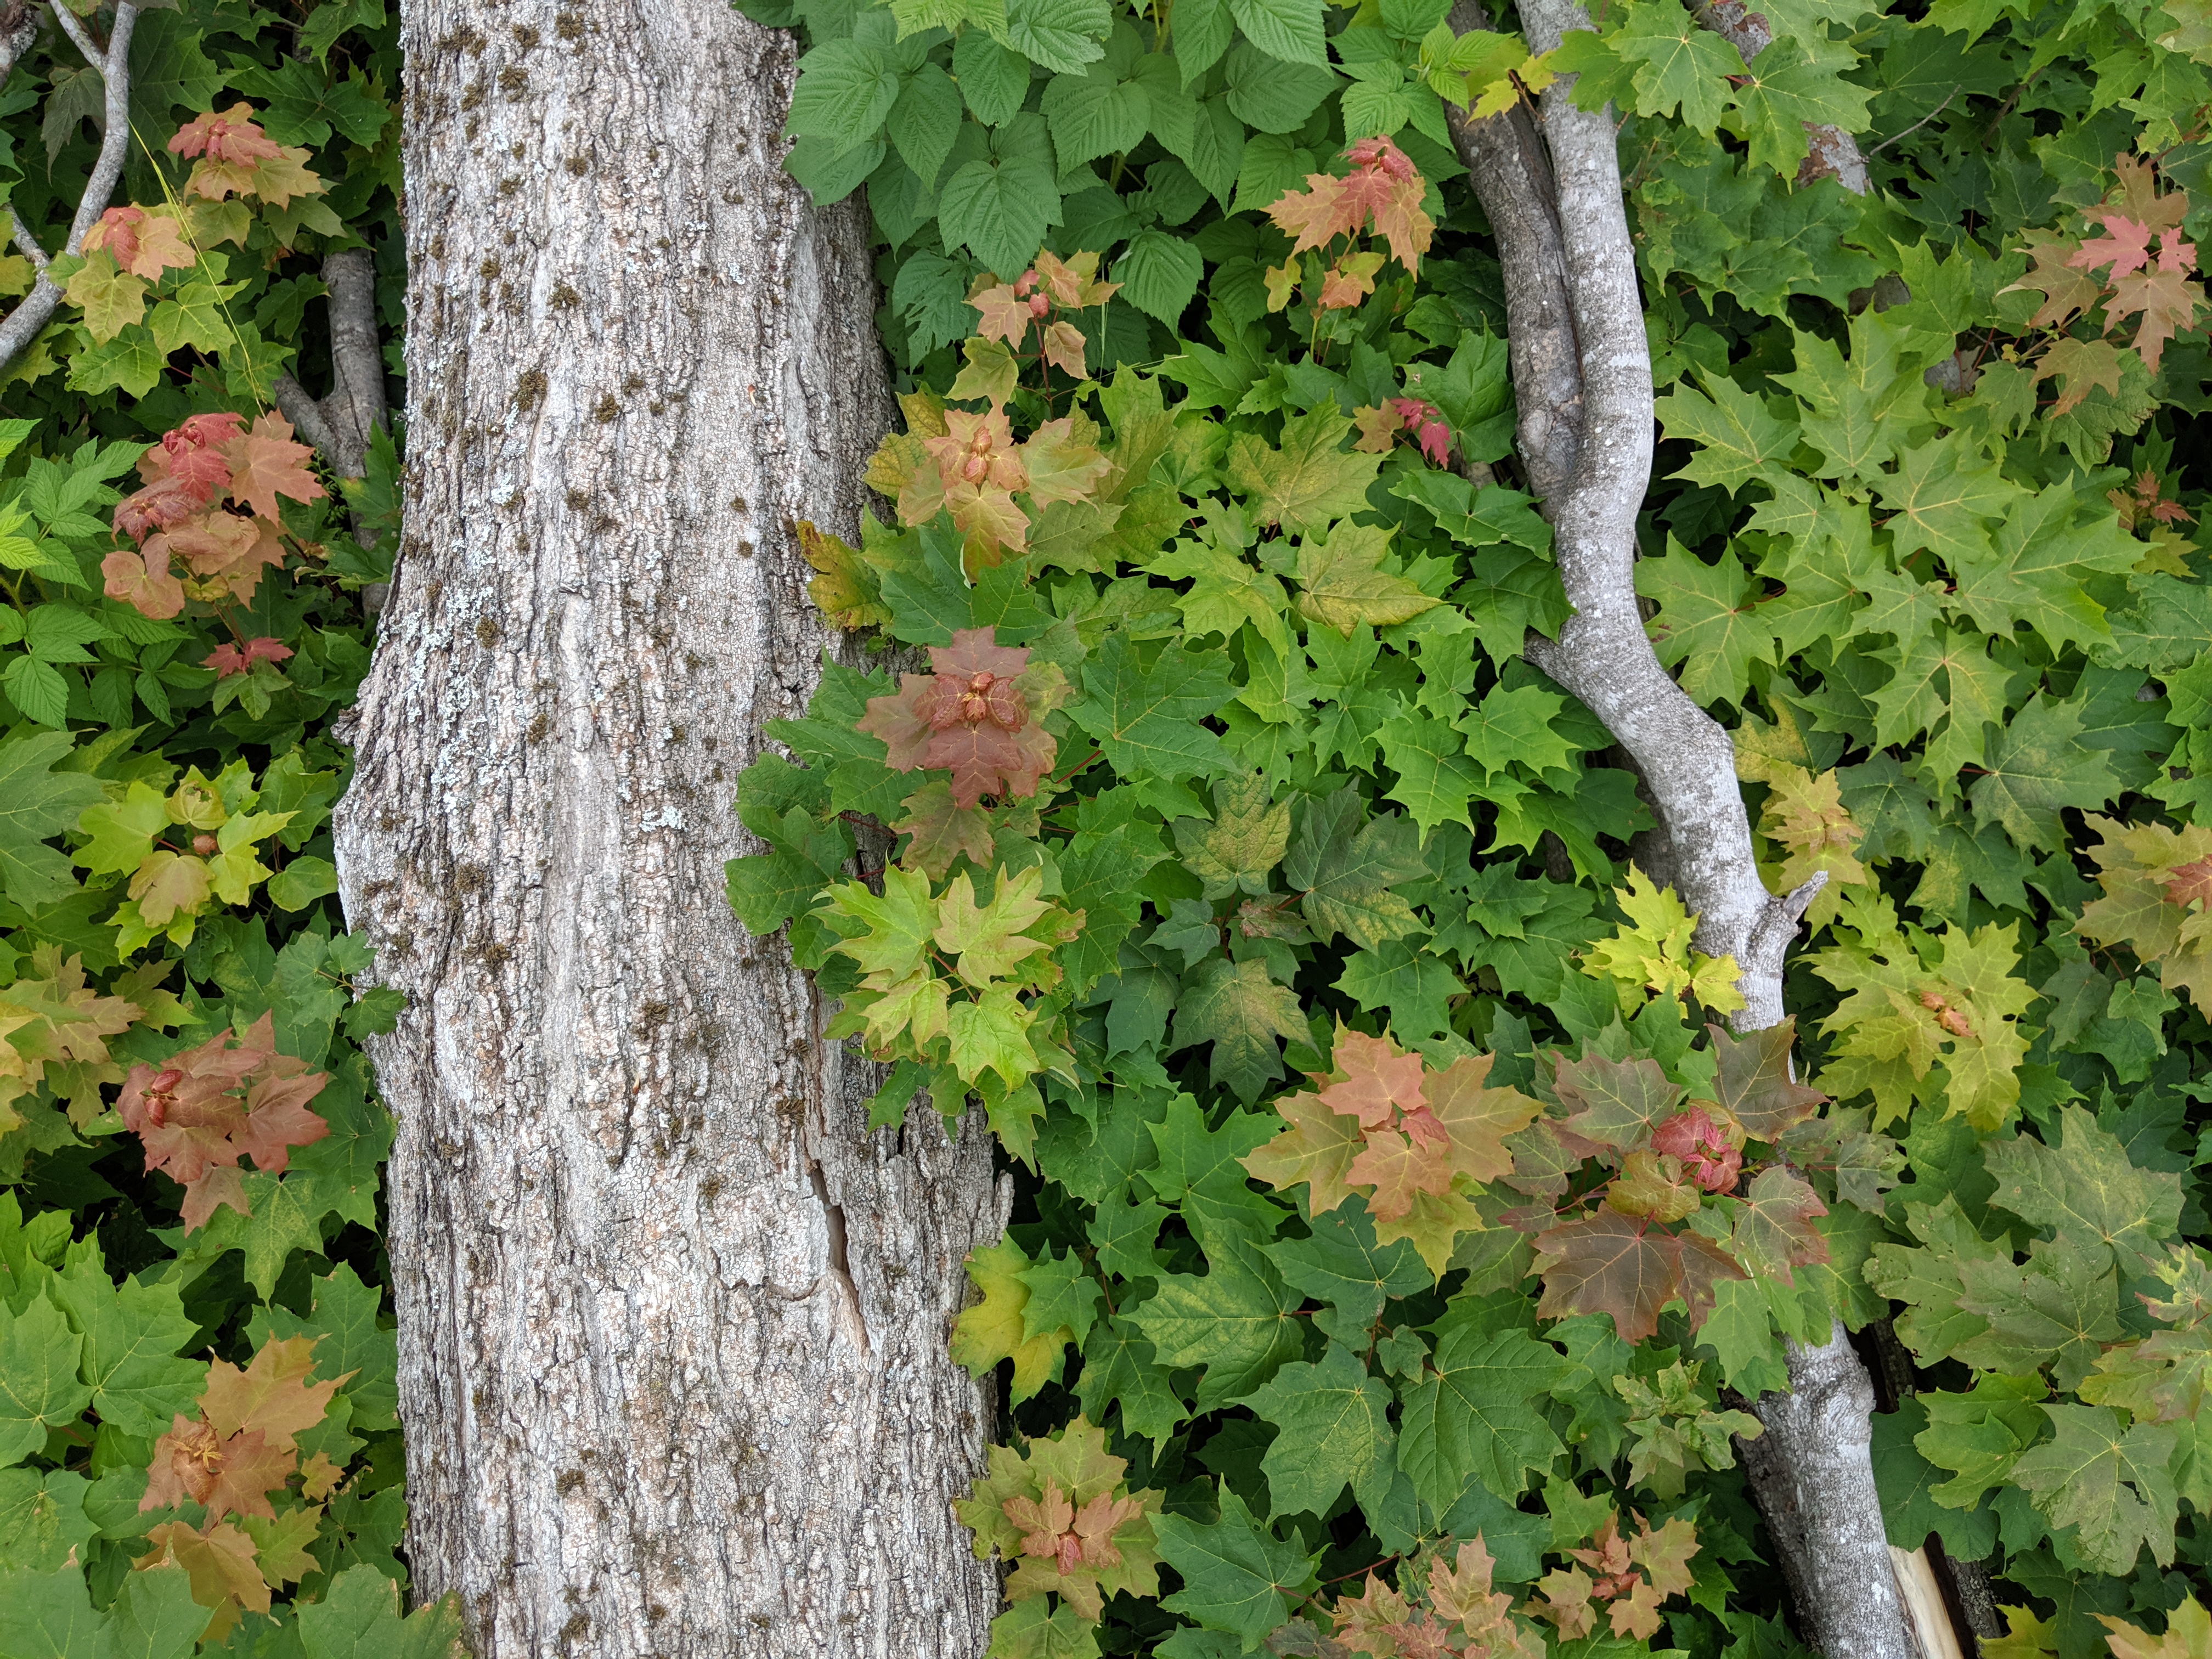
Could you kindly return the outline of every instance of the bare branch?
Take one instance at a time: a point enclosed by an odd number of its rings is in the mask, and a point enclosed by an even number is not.
[[[36,11],[27,8],[12,27],[0,32],[0,83],[4,83],[15,64],[35,42],[37,33]]]
[[[1582,425],[1579,355],[1565,279],[1565,264],[1549,160],[1530,111],[1522,104],[1500,115],[1476,121],[1447,103],[1447,122],[1498,242],[1506,290],[1509,337],[1517,410],[1516,447],[1534,494],[1548,498],[1564,487],[1573,466]],[[1459,0],[1448,21],[1457,33],[1489,30],[1492,23],[1479,0]]]
[[[271,396],[279,410],[293,426],[296,436],[324,455],[343,476],[353,476],[337,467],[338,441],[315,399],[289,374],[279,373],[271,382]]]
[[[385,425],[386,416],[383,366],[375,308],[374,256],[365,248],[330,253],[324,261],[323,274],[329,293],[333,389],[321,407],[328,425],[339,444],[333,459],[342,477],[359,477],[364,470],[371,433]]]
[[[10,214],[13,227],[12,240],[14,244],[33,264],[35,269],[43,273],[49,263],[48,257],[27,228],[19,218],[15,218]]]
[[[139,8],[130,0],[120,0],[105,53],[64,4],[49,9],[88,63],[101,74],[104,84],[104,138],[62,252],[73,255],[80,252],[86,233],[106,210],[127,158],[129,141],[130,46]],[[40,273],[32,290],[0,324],[0,368],[3,368],[28,345],[51,319],[63,295],[49,277],[40,257]],[[29,233],[18,222],[18,246]]]
[[[1870,186],[1866,163],[1855,138],[1837,125],[1804,122],[1810,151],[1796,177],[1801,185],[1825,177],[1834,177],[1848,191],[1864,196]],[[1747,69],[1773,40],[1771,26],[1765,14],[1750,9],[1744,0],[1692,0],[1692,9],[1701,25],[1735,46]]]

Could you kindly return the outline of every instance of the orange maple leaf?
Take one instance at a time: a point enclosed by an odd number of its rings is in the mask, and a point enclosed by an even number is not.
[[[257,514],[273,521],[279,518],[278,496],[304,502],[325,497],[326,491],[303,466],[314,455],[311,447],[294,441],[292,425],[280,414],[271,412],[258,418],[248,432],[233,439],[223,452],[232,471],[231,492],[236,499],[248,503]]]

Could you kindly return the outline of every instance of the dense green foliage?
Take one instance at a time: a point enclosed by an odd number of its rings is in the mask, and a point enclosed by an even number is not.
[[[1748,67],[1674,0],[1610,5],[1547,60],[1504,37],[1453,38],[1441,0],[1189,0],[1128,10],[1103,0],[801,0],[748,9],[805,31],[790,166],[824,200],[866,185],[906,420],[868,475],[896,507],[854,547],[810,532],[817,601],[878,648],[927,647],[930,673],[840,668],[741,783],[739,812],[771,850],[732,864],[731,900],[756,932],[780,927],[890,1073],[876,1118],[981,1107],[1024,1182],[1008,1239],[978,1255],[954,1353],[1005,1380],[1013,1427],[963,1516],[1014,1567],[998,1654],[1788,1652],[1771,1551],[1732,1457],[1742,1399],[1784,1383],[1781,1339],[1893,1321],[1912,1387],[1875,1430],[1891,1539],[1989,1564],[2020,1655],[2153,1651],[2212,1563],[2200,1406],[2211,1341],[2200,1162],[2212,961],[2212,588],[2199,546],[2206,346],[2192,237],[2208,225],[2206,20],[2190,3],[1769,6],[1776,41]],[[1805,1089],[1788,1078],[1789,1027],[1738,1043],[1707,1023],[1733,1005],[1734,963],[1697,957],[1681,905],[1630,860],[1647,815],[1603,728],[1519,654],[1566,614],[1543,519],[1516,489],[1500,273],[1438,101],[1501,103],[1565,71],[1616,107],[1664,430],[1638,568],[1661,657],[1731,731],[1771,885],[1829,872],[1786,981]],[[1796,183],[1808,119],[1865,133],[1875,189]],[[2169,1650],[2200,1651],[2202,1613],[2184,1609]]]
[[[83,257],[55,263],[70,298],[27,352],[0,369],[0,1653],[14,1655],[443,1653],[455,1632],[449,1613],[398,1613],[404,1498],[377,1178],[392,1133],[355,1040],[390,1015],[388,994],[356,1001],[351,983],[370,963],[338,916],[327,824],[349,759],[329,730],[368,664],[360,584],[388,570],[388,556],[353,539],[346,510],[383,540],[393,463],[388,442],[349,500],[331,493],[268,404],[275,373],[327,384],[319,254],[365,243],[397,279],[396,39],[380,0],[343,0],[304,10],[187,3],[143,15],[133,39],[132,155],[112,211]],[[0,90],[0,204],[58,252],[100,141],[100,81],[50,21]],[[0,301],[30,288],[28,260],[0,256]],[[386,282],[386,322],[397,321],[398,281]]]

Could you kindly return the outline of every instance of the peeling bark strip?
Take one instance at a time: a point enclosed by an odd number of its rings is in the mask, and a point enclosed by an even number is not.
[[[888,415],[860,209],[817,215],[780,165],[794,46],[713,0],[626,0],[593,9],[421,0],[406,9],[405,182],[410,246],[408,537],[362,710],[358,773],[337,822],[345,904],[410,1001],[397,1032],[371,1048],[399,1130],[388,1182],[416,1578],[423,1595],[459,1591],[477,1656],[973,1656],[997,1607],[997,1584],[948,1508],[981,1465],[989,1409],[945,1347],[969,1252],[1003,1221],[979,1118],[951,1143],[926,1109],[899,1136],[864,1133],[865,1066],[817,1039],[819,1009],[780,943],[745,935],[724,900],[723,860],[747,848],[728,804],[765,719],[800,713],[824,641],[786,520],[854,525],[864,463]]]
[[[1505,276],[1522,456],[1554,530],[1563,586],[1575,611],[1555,641],[1530,633],[1527,655],[1598,714],[1636,766],[1665,839],[1672,883],[1698,918],[1698,948],[1736,958],[1746,1006],[1730,1022],[1745,1031],[1781,1021],[1783,957],[1822,877],[1783,897],[1770,894],[1759,876],[1729,737],[1661,666],[1647,635],[1633,586],[1637,515],[1648,489],[1654,441],[1653,393],[1638,277],[1626,222],[1612,112],[1583,112],[1571,102],[1570,76],[1542,94],[1540,142],[1524,112],[1454,125],[1455,139],[1498,237]],[[1912,1659],[1870,1462],[1872,1384],[1839,1323],[1825,1346],[1788,1345],[1792,1390],[1756,1402],[1766,1434],[1744,1447],[1746,1467],[1777,1544],[1806,1639],[1832,1659]],[[1521,13],[1531,51],[1547,52],[1589,19],[1573,0],[1522,0]],[[1484,26],[1474,0],[1462,0],[1455,27]]]

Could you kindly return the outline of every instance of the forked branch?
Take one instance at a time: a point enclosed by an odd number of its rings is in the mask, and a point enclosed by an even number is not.
[[[1649,485],[1654,441],[1653,390],[1639,283],[1624,205],[1613,113],[1578,109],[1565,78],[1544,92],[1540,122],[1523,108],[1454,129],[1497,240],[1505,279],[1522,455],[1554,529],[1561,580],[1574,611],[1555,641],[1531,632],[1526,654],[1599,716],[1640,772],[1668,845],[1674,885],[1698,918],[1698,948],[1736,958],[1746,1005],[1732,1019],[1741,1031],[1782,1020],[1782,959],[1821,878],[1784,896],[1770,893],[1759,874],[1729,737],[1666,672],[1650,644],[1635,592],[1636,521]],[[1839,1323],[1825,1345],[1789,1345],[1793,1392],[1765,1396],[1757,1408],[1767,1427],[1759,1491],[1789,1567],[1805,1637],[1832,1659],[1912,1659],[1869,1461],[1871,1386]],[[1532,51],[1547,52],[1589,20],[1573,0],[1523,0],[1520,11]],[[1473,0],[1463,0],[1455,27],[1480,24]]]
[[[53,5],[51,13],[90,65],[101,75],[104,85],[102,143],[60,252],[79,254],[86,234],[107,208],[127,159],[130,139],[130,46],[139,8],[130,0],[120,0],[107,43],[103,49],[65,5]],[[0,368],[4,367],[29,345],[51,319],[64,295],[48,274],[49,258],[28,227],[16,221],[14,239],[39,270],[34,286],[0,325]],[[1,78],[28,42],[23,41],[0,67]],[[12,43],[21,40],[21,31],[7,38]]]

